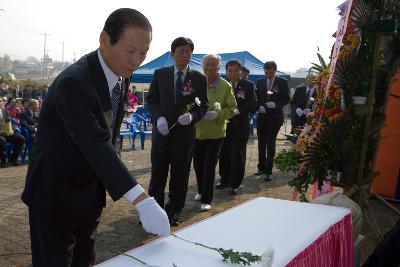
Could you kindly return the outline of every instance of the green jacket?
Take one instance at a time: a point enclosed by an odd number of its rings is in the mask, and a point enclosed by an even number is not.
[[[226,136],[226,132],[227,120],[234,116],[234,111],[237,107],[236,99],[232,88],[229,82],[221,77],[219,77],[214,83],[208,86],[207,94],[208,102],[208,111],[215,110],[218,112],[218,117],[214,120],[210,121],[210,120],[201,119],[196,125],[196,139],[200,140],[224,138]],[[221,109],[217,110],[215,108],[215,104],[216,102],[220,103]]]

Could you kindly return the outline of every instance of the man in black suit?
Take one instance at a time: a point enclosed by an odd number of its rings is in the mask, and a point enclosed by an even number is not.
[[[47,267],[76,266],[92,266],[95,261],[95,239],[96,231],[106,199],[106,189],[114,202],[123,196],[136,207],[145,231],[152,233],[167,236],[170,230],[167,216],[154,199],[149,197],[131,175],[118,156],[114,148],[124,114],[123,105],[132,72],[144,61],[152,38],[151,24],[144,15],[134,9],[124,8],[113,12],[106,21],[100,36],[100,49],[84,56],[61,73],[50,86],[40,113],[37,135],[33,150],[33,156],[28,169],[25,188],[22,197],[23,202],[28,204],[33,266]]]
[[[295,113],[291,115],[292,119],[292,133],[294,129],[295,129],[304,125],[306,121],[306,116],[312,111],[312,107],[315,102],[316,90],[315,91],[316,79],[316,75],[310,74],[307,78],[307,84],[304,86],[297,87],[294,93],[290,102],[291,107],[291,111]]]
[[[37,130],[39,114],[39,102],[35,99],[31,99],[30,101],[29,99],[28,110],[20,114],[20,124],[23,129],[28,129],[30,136],[30,141],[33,145],[33,143],[35,139]]]
[[[276,147],[276,139],[279,131],[284,121],[283,107],[290,102],[288,81],[286,79],[276,76],[277,67],[276,63],[272,61],[268,61],[263,66],[266,77],[256,80],[256,92],[258,103],[257,134],[258,138],[258,154],[259,152],[258,171],[254,174],[259,175],[266,174],[265,181],[271,181],[272,170]]]
[[[149,195],[154,196],[160,206],[164,208],[164,193],[168,175],[168,171],[170,168],[169,195],[169,200],[165,206],[171,225],[178,225],[179,215],[183,208],[185,203],[192,156],[192,152],[195,138],[195,123],[201,119],[207,111],[207,78],[199,72],[191,69],[188,65],[195,45],[189,38],[179,37],[174,40],[171,45],[171,52],[176,65],[155,70],[147,99],[152,118],[155,123],[152,133],[152,142],[151,155],[152,169],[149,187]],[[199,105],[194,102],[197,97],[200,101]]]
[[[234,117],[230,119],[227,126],[226,135],[223,144],[219,160],[219,172],[221,179],[215,188],[219,189],[230,186],[230,194],[236,194],[243,180],[245,172],[246,154],[246,149],[248,140],[250,125],[250,115],[256,111],[256,97],[253,83],[241,77],[243,67],[239,60],[231,60],[226,63],[226,72],[228,79],[232,86],[236,98],[237,106]]]

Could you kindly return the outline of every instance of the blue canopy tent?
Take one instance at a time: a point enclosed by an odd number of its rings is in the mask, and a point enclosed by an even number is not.
[[[250,70],[250,74],[249,79],[254,82],[259,78],[264,77],[263,65],[264,63],[255,57],[247,51],[243,51],[241,52],[228,53],[224,53],[218,54],[222,57],[222,62],[220,71],[219,71],[222,77],[226,78],[225,71],[225,66],[226,62],[230,60],[235,59],[239,60],[242,64]],[[132,81],[135,83],[150,83],[152,79],[154,71],[155,70],[162,67],[170,66],[174,64],[174,60],[170,52],[167,52],[150,62],[140,67],[136,70],[132,76]],[[202,58],[205,54],[193,54],[190,63],[190,68],[203,72],[201,64]],[[277,70],[277,75],[286,79],[289,81],[291,75],[278,71]]]

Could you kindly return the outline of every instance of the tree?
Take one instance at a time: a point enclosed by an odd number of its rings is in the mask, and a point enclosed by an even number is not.
[[[13,66],[13,63],[9,55],[5,54],[1,60],[1,67],[4,71],[8,72],[12,70]]]

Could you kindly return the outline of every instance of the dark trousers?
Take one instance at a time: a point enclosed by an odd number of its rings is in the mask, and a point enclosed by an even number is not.
[[[148,192],[150,196],[154,197],[160,206],[164,208],[165,189],[168,176],[168,171],[170,172],[169,189],[169,200],[165,206],[165,210],[169,216],[178,215],[182,210],[184,206],[186,197],[194,143],[195,130],[194,126],[184,126],[176,125],[166,137],[159,134],[156,127],[153,128],[151,155],[151,161],[152,165],[151,176]]]
[[[276,139],[282,124],[282,121],[275,121],[271,118],[259,117],[257,121],[258,150],[259,159],[258,162],[258,169],[265,171],[266,175],[271,175],[272,173],[273,164],[276,150]]]
[[[240,131],[236,128],[233,121],[228,124],[227,129],[227,133],[223,143],[219,159],[219,173],[221,177],[221,183],[234,189],[238,188],[241,184],[243,180],[245,172],[246,156],[246,152],[250,123],[247,119],[247,121],[242,121],[240,127],[244,127],[244,130]]]
[[[9,142],[13,144],[13,149],[11,155],[9,159],[10,162],[15,162],[18,160],[18,156],[20,153],[22,149],[25,139],[22,135],[15,133],[13,135],[9,136],[4,136],[0,135],[0,159],[3,164],[6,160],[5,156],[5,152],[4,150],[6,142]]]
[[[202,195],[201,199],[201,203],[206,204],[211,204],[213,197],[213,192],[215,177],[215,171],[222,142],[223,142],[223,138],[218,139],[197,140],[197,138],[195,142],[194,161],[194,168],[195,170],[198,188],[198,193]]]
[[[291,133],[293,133],[295,129],[299,127],[303,127],[306,122],[306,117],[307,116],[303,115],[300,117],[296,114],[294,114],[293,117],[294,117],[291,124],[292,128]]]
[[[76,218],[66,218],[60,222],[56,223],[52,220],[50,220],[48,215],[30,208],[29,211],[29,217],[32,255],[32,267],[86,267],[94,265],[95,261],[95,242],[97,227],[99,223],[102,211],[102,207],[92,210],[83,216],[79,216]]]

